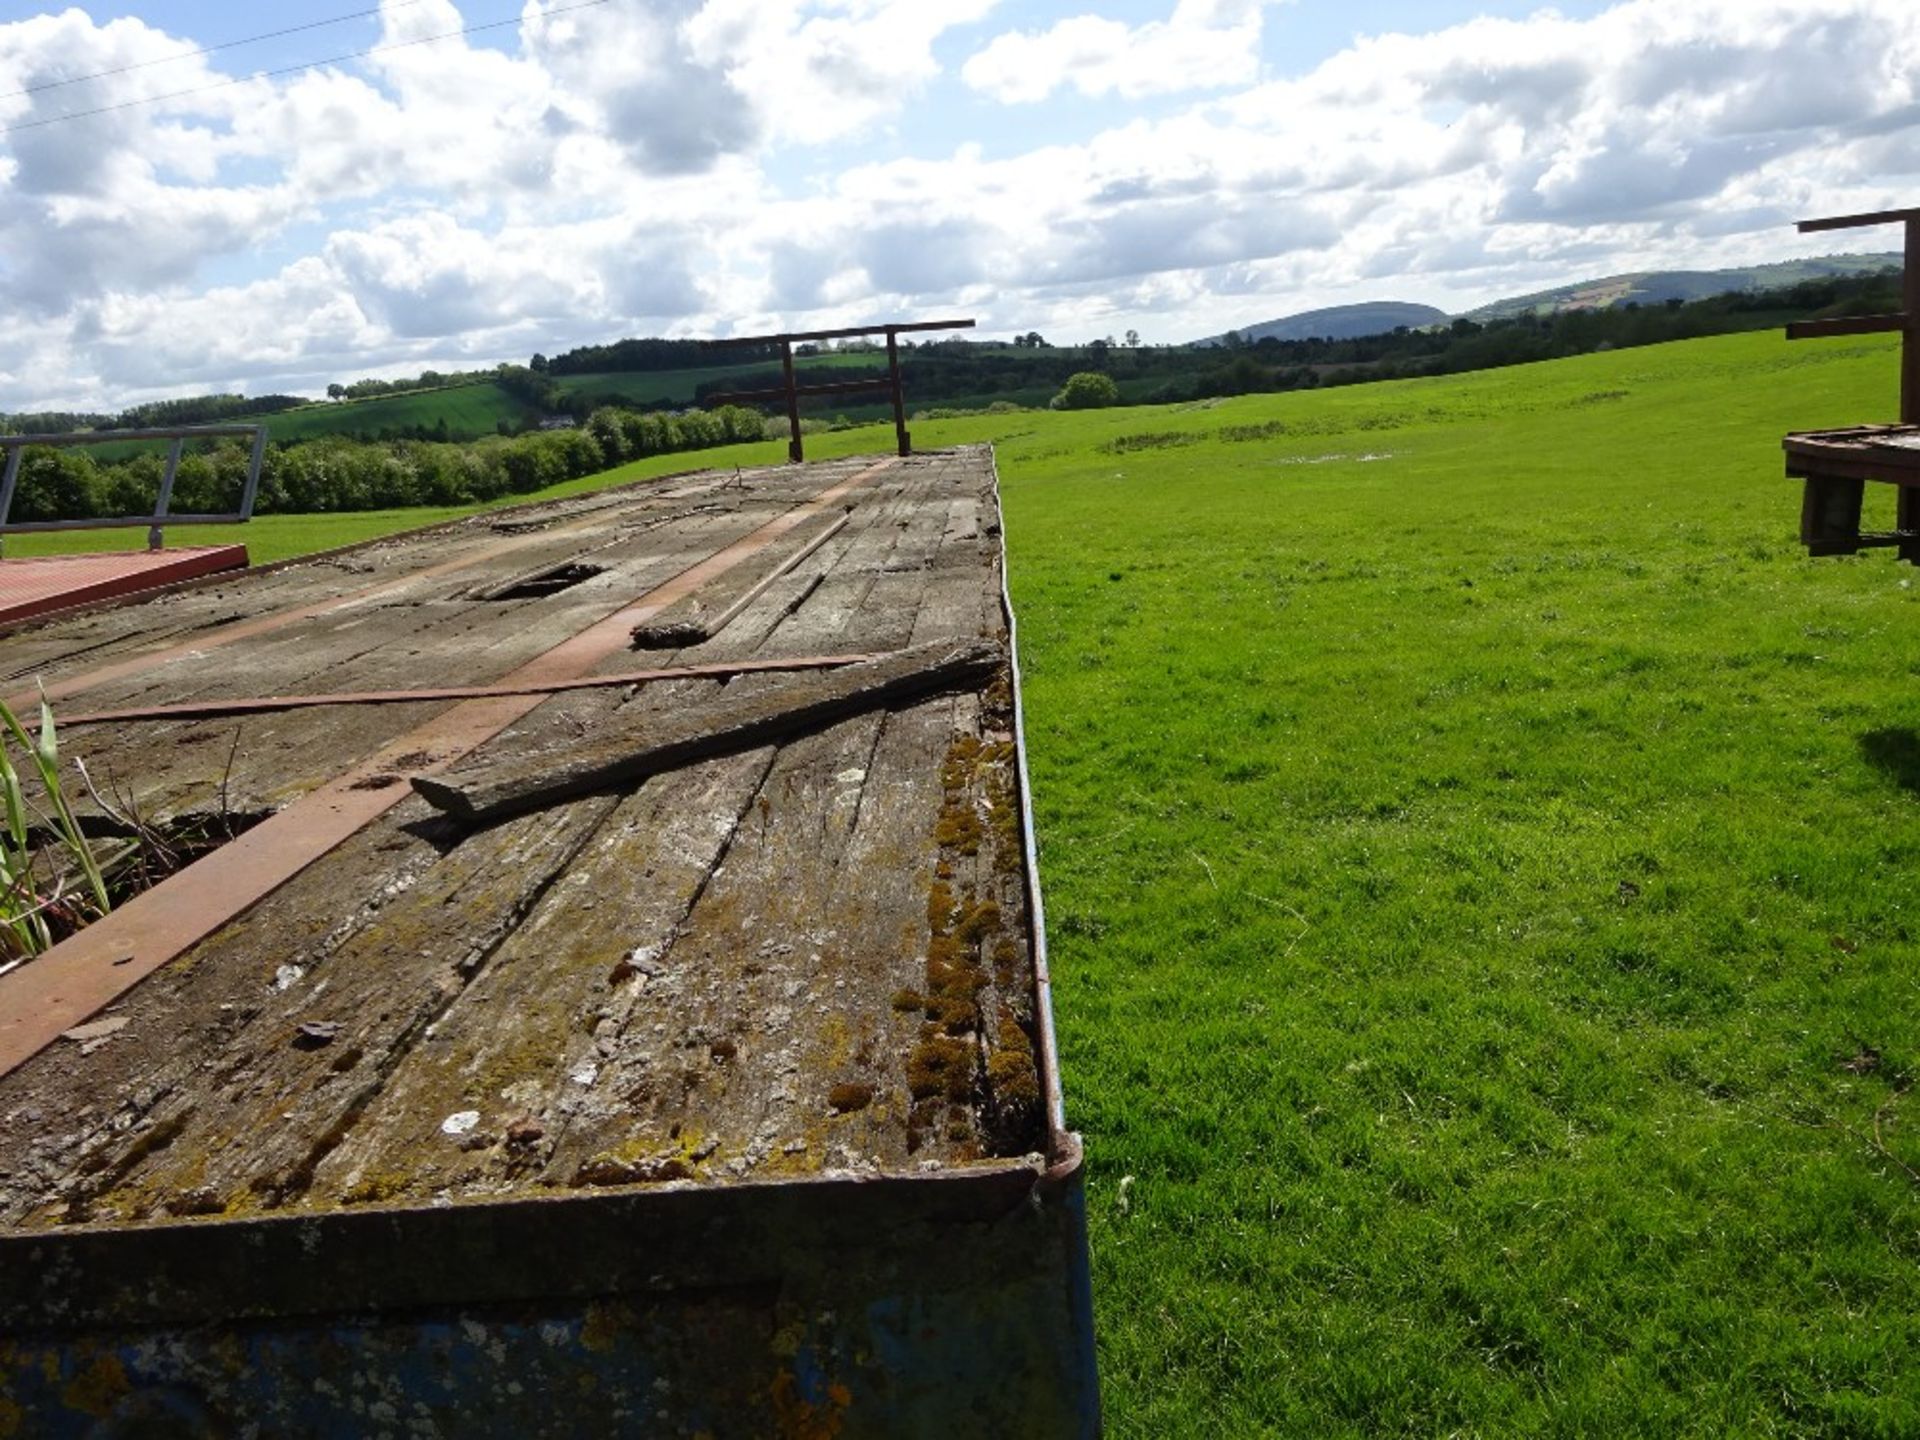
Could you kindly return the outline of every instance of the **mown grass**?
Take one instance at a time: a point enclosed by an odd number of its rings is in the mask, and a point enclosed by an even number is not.
[[[1893,347],[1879,339],[1798,346],[1745,335],[1448,379],[1168,408],[920,422],[922,446],[991,437],[999,443],[1070,1118],[1088,1137],[1099,1351],[1110,1427],[1118,1435],[1910,1435],[1920,1430],[1920,1148],[1907,1087],[1920,1062],[1916,927],[1905,911],[1920,851],[1920,719],[1912,573],[1883,555],[1809,562],[1794,545],[1798,492],[1781,478],[1782,430],[1886,417],[1895,394]],[[808,437],[814,458],[884,447],[880,429]]]
[[[1088,1135],[1100,1358],[1112,1429],[1119,1435],[1907,1435],[1920,1426],[1920,1142],[1906,1089],[1920,1059],[1915,920],[1906,913],[1920,855],[1920,723],[1910,571],[1881,556],[1813,563],[1796,549],[1797,491],[1780,478],[1783,429],[1887,417],[1896,380],[1889,346],[1743,336],[1446,380],[1234,402],[1211,409],[1017,417],[1001,453],[1070,1117]],[[1153,432],[1202,438],[1110,455],[1102,444]]]

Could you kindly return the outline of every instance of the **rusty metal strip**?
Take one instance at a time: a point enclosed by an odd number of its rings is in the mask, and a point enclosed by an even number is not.
[[[261,899],[412,794],[404,776],[439,773],[535,709],[547,696],[536,692],[465,700],[382,746],[373,756],[4,977],[0,977],[0,1077],[12,1070]],[[533,685],[573,680],[626,647],[631,629],[759,552],[898,461],[890,458],[862,469],[716,552],[503,677],[500,685]]]
[[[554,682],[290,695],[186,702],[64,715],[58,719],[63,731],[86,725],[133,721],[202,719],[330,706],[374,705],[474,699],[513,695],[544,695],[591,688],[608,688],[670,680],[731,677],[744,674],[827,669],[884,659],[880,652],[853,653],[728,662],[636,670]]]
[[[458,556],[335,597],[216,627],[185,641],[108,664],[44,687],[47,700],[57,700],[90,690],[109,682],[133,677],[177,659],[285,628],[289,625],[382,596],[420,581],[459,571],[512,552],[603,521],[598,511],[586,517],[528,534],[500,539]],[[39,691],[22,691],[5,700],[16,711],[34,708],[39,698]]]

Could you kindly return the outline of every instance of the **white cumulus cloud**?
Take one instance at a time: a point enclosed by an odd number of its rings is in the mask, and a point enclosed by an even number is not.
[[[1089,13],[1065,19],[1042,31],[1013,31],[998,36],[967,61],[962,74],[969,85],[1006,103],[1037,103],[1067,85],[1090,97],[1115,94],[1128,99],[1245,84],[1257,77],[1264,8],[1273,0],[1179,0],[1168,20],[1134,25]]]
[[[1603,272],[1728,264],[1898,243],[1893,235],[1795,237],[1794,217],[1893,207],[1920,199],[1920,9],[1907,0],[1625,0],[1586,20],[1551,13],[1366,37],[1294,74],[1261,65],[1263,29],[1285,15],[1253,0],[1188,1],[1141,25],[1069,17],[1029,34],[986,35],[993,0],[645,0],[566,12],[566,0],[525,0],[526,23],[497,45],[446,39],[266,80],[224,71],[189,38],[129,18],[98,24],[77,8],[0,25],[0,68],[16,91],[116,68],[121,74],[0,98],[0,281],[12,302],[0,410],[105,406],[212,388],[320,390],[329,380],[495,362],[636,333],[711,335],[962,310],[993,332],[1076,338],[1137,328],[1153,340],[1181,340],[1344,299],[1405,299],[1455,306]],[[381,39],[396,44],[479,21],[453,0],[386,7]],[[997,106],[1066,90],[1116,99],[1163,97],[1095,122],[1070,94],[1031,112]],[[974,137],[950,126],[1016,115],[1013,125]]]

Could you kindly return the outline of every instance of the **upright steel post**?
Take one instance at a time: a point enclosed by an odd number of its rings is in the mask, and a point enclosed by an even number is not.
[[[240,520],[249,521],[255,505],[267,439],[267,428],[263,425],[256,427],[249,462],[249,467],[240,507]]]
[[[782,339],[782,358],[787,410],[790,425],[789,458],[792,463],[802,463],[804,458],[798,396],[791,340]]]
[[[164,547],[163,524],[169,510],[172,492],[184,445],[184,437],[175,437],[171,444],[148,536],[149,550],[157,550]]]
[[[902,382],[897,346],[897,331],[890,325],[886,331],[886,339],[891,395],[897,439],[898,456],[905,458],[911,454],[910,436],[906,426]]]
[[[1900,418],[1902,424],[1920,424],[1920,218],[1909,217],[1905,223]],[[1895,524],[1898,531],[1909,535],[1920,534],[1920,489],[1905,485],[1897,487]],[[1909,541],[1900,546],[1900,559],[1920,564],[1920,544]]]
[[[0,479],[0,527],[4,527],[8,520],[17,485],[24,447],[19,444],[8,445],[8,454],[3,479]]]
[[[1903,288],[1903,315],[1901,420],[1902,424],[1920,424],[1920,216],[1906,219]]]

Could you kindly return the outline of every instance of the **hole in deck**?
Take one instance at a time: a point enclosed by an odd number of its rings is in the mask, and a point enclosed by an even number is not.
[[[483,598],[492,601],[503,601],[538,598],[550,595],[574,586],[602,573],[603,567],[577,562],[569,562],[523,577],[504,586],[487,592]]]
[[[196,812],[154,823],[134,816],[82,816],[78,824],[107,891],[110,912],[271,817],[271,810]],[[31,865],[17,882],[31,892],[42,928],[12,923],[0,929],[0,975],[32,960],[47,947],[73,935],[103,916],[75,849],[47,827],[35,826],[26,835]]]
[[[272,810],[191,812],[161,823],[139,823],[130,831],[121,828],[112,839],[95,843],[96,854],[116,907],[212,852],[271,817]]]

